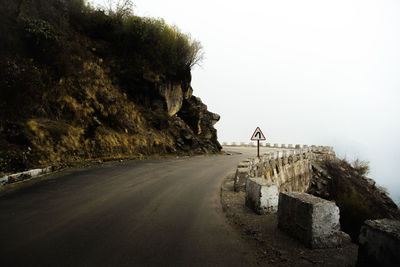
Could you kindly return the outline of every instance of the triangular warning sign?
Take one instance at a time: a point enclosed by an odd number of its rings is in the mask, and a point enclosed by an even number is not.
[[[253,134],[251,138],[251,141],[265,141],[266,139],[264,135],[259,127],[257,127]]]

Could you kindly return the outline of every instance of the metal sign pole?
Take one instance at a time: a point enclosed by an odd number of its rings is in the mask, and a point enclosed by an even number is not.
[[[264,135],[259,127],[257,127],[252,136],[250,140],[253,141],[257,141],[257,156],[259,159],[260,155],[260,140],[263,141],[267,140],[266,139]]]

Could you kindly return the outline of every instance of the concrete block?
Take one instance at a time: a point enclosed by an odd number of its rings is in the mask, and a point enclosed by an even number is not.
[[[235,175],[234,184],[234,191],[243,191],[245,190],[246,182],[249,177],[249,168],[238,168]]]
[[[359,239],[359,245],[357,266],[396,266],[400,266],[400,220],[380,219],[378,220],[367,220],[361,228]]]
[[[275,143],[274,146],[274,148],[279,148],[279,144]]]
[[[332,202],[311,195],[306,193],[295,192],[279,193],[278,216],[278,227],[282,230],[298,240],[309,248],[328,248],[341,246],[343,239],[348,239],[348,235],[340,231],[339,214],[339,208]]]
[[[278,203],[278,186],[267,182],[264,177],[259,177],[255,178],[248,178],[246,186],[246,205],[254,211],[259,214],[265,214],[277,211]]]
[[[265,147],[266,146],[267,147],[271,147],[271,144],[270,143],[266,143]]]
[[[288,144],[288,148],[293,148],[293,144]]]
[[[281,148],[286,148],[286,144],[281,144]]]
[[[300,144],[296,144],[295,147],[296,149],[300,149],[301,147],[301,145]]]

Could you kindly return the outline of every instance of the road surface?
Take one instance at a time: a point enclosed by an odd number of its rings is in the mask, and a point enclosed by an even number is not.
[[[41,181],[0,198],[0,266],[251,266],[256,264],[251,255],[251,249],[227,223],[221,208],[219,195],[220,185],[224,177],[236,167],[237,163],[249,155],[245,153],[240,155],[222,156],[202,156],[186,158],[136,161],[67,171]]]

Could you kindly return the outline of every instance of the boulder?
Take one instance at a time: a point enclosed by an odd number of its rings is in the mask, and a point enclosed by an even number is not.
[[[206,105],[202,103],[201,99],[194,96],[192,96],[187,99],[183,99],[182,106],[177,115],[189,126],[196,138],[203,147],[212,153],[219,152],[222,148],[218,141],[216,129],[212,126],[220,119],[219,115],[208,111]]]

